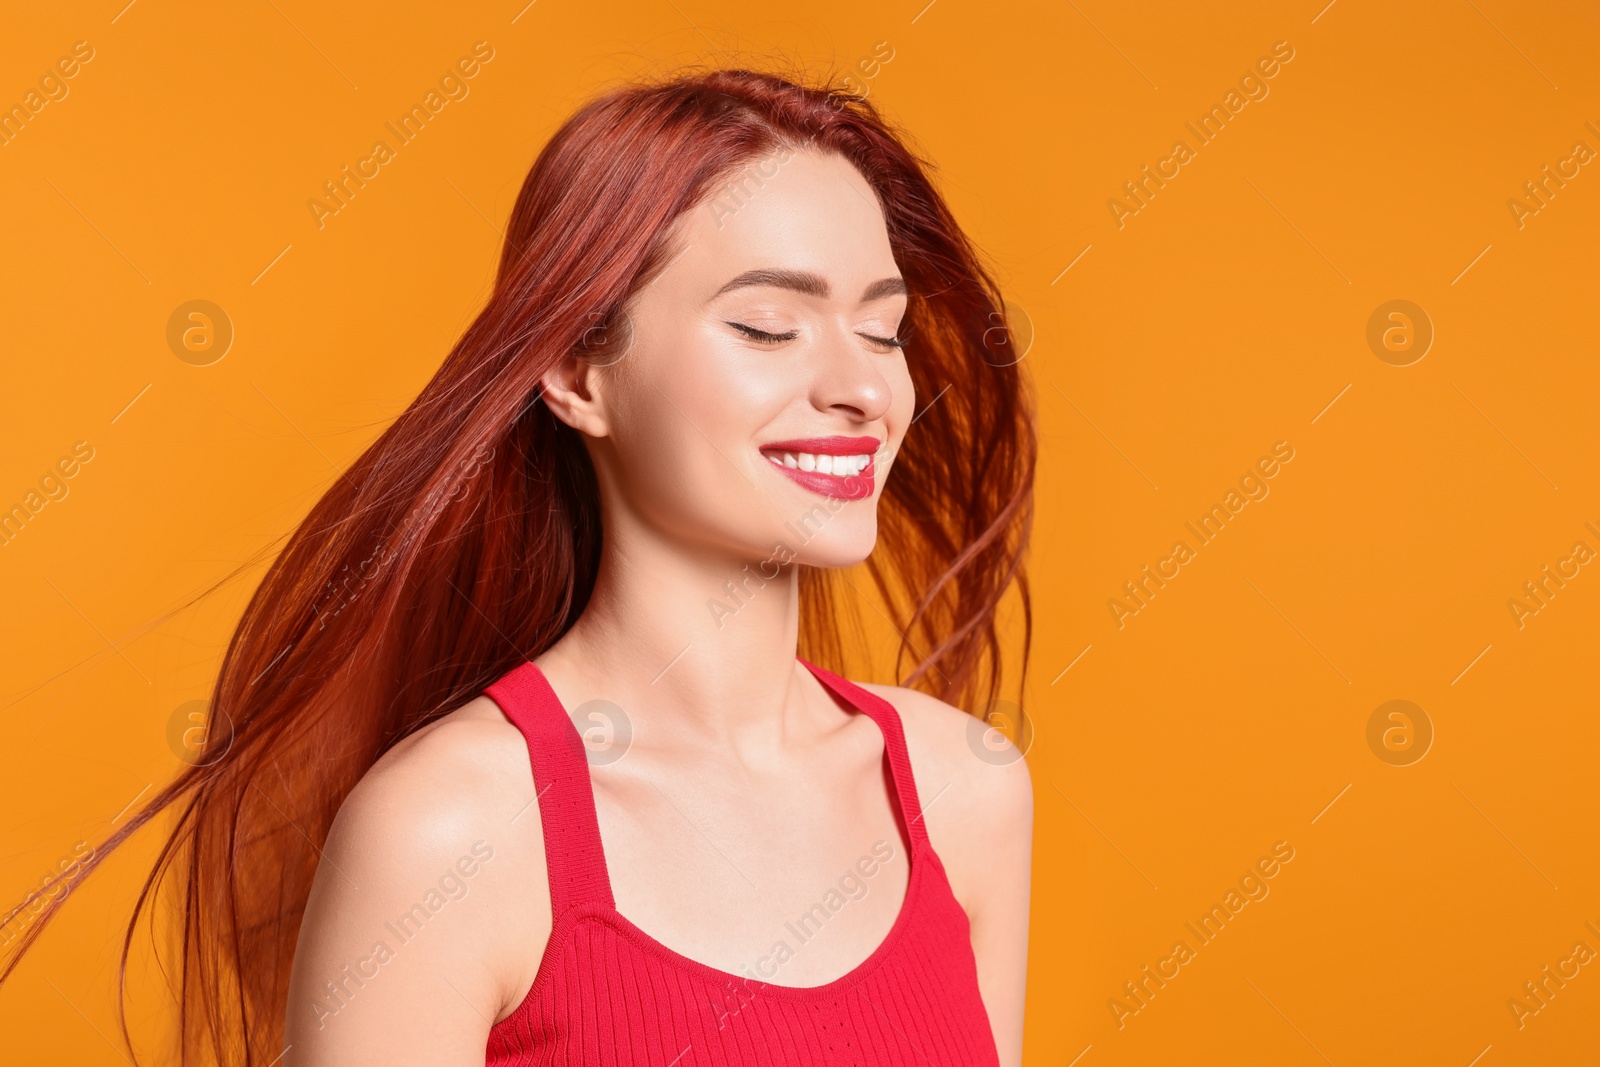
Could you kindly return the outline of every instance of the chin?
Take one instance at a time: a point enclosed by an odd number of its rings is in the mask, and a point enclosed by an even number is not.
[[[852,529],[830,528],[820,531],[802,546],[796,545],[796,554],[794,562],[820,568],[840,568],[853,566],[867,559],[875,548],[877,531],[875,520],[865,523],[851,523]],[[836,518],[835,523],[842,527],[844,522]]]

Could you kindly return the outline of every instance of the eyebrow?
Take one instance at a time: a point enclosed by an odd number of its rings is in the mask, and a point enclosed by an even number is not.
[[[746,271],[723,285],[712,298],[742,288],[764,286],[783,288],[824,299],[830,296],[831,289],[826,279],[819,274],[809,271],[776,268]],[[907,294],[907,287],[903,277],[897,276],[878,280],[867,286],[860,301],[864,303],[894,295]]]

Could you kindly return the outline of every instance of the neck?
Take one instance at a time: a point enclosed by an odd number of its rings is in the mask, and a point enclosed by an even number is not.
[[[781,737],[785,710],[796,674],[799,596],[797,567],[704,548],[689,549],[631,521],[606,528],[595,587],[580,619],[539,661],[542,668],[554,670],[578,701],[601,697],[619,703],[636,722],[668,714],[700,737],[726,739],[739,735]]]

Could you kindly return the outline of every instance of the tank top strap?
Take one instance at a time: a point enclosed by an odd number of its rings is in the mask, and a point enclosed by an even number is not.
[[[900,812],[913,848],[928,845],[928,837],[914,780],[900,716],[892,704],[878,696],[826,669],[814,665],[801,658],[801,662],[833,693],[874,720],[882,733]]]
[[[542,672],[532,661],[524,661],[484,690],[525,737],[532,766],[536,795],[543,831],[553,918],[558,918],[570,907],[586,903],[615,906],[597,821],[586,747],[575,726]]]

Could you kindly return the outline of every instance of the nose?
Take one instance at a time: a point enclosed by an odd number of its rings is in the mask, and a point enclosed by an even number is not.
[[[883,418],[889,409],[893,398],[888,380],[881,371],[879,361],[894,357],[869,352],[861,339],[843,328],[827,339],[816,361],[811,390],[813,404],[820,411],[843,414],[854,421],[870,422]]]

